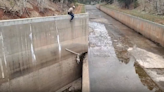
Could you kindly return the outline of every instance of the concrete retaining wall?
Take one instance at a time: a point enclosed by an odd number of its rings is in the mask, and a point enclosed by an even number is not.
[[[97,9],[98,8],[109,15],[121,22],[128,26],[136,31],[140,33],[151,40],[158,43],[163,46],[164,46],[164,26],[160,24],[155,23],[144,19],[142,19],[138,17],[132,16],[128,14],[127,14],[117,11],[101,6],[97,5]]]
[[[66,51],[65,48],[67,48],[79,53],[87,51],[88,31],[88,14],[80,14],[76,15],[74,21],[70,23],[70,16],[62,16],[38,18],[21,19],[15,20],[8,20],[0,22],[0,92],[6,92],[10,91],[15,92],[47,92],[53,90],[53,91],[58,89],[77,79],[81,76],[81,65],[77,64],[75,60],[76,56],[71,53]]]

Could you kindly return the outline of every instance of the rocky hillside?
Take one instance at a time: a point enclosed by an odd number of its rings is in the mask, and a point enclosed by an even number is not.
[[[140,7],[139,6],[140,10],[145,11],[151,13],[160,14],[158,15],[163,15],[164,13],[164,0],[138,0]]]
[[[137,0],[137,8],[138,10],[153,14],[163,15],[164,13],[164,0]],[[118,0],[112,0],[114,1],[114,5],[115,4],[118,6],[120,6],[120,4],[118,4]],[[130,7],[130,9],[134,9],[132,8],[134,7],[136,3],[132,3]]]
[[[68,8],[72,5],[69,3],[58,2],[61,0],[0,0],[0,20],[11,19],[21,18],[36,17],[48,16],[59,15],[67,14],[67,12]],[[76,13],[80,13],[82,8],[81,7],[83,6],[79,5],[76,9]]]

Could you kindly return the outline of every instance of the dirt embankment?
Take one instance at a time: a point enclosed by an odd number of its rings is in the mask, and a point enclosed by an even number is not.
[[[149,20],[153,22],[160,23],[158,24],[162,24],[164,25],[164,0],[137,0],[137,2],[136,3],[132,3],[129,7],[129,9],[125,9],[125,7],[121,7],[123,6],[121,4],[117,2],[117,0],[111,5],[109,4],[104,6],[106,6],[106,7],[120,11],[126,13],[131,14],[131,15],[139,17],[144,19]],[[137,7],[134,7],[135,6]]]
[[[41,9],[36,0],[30,0],[27,2],[26,3],[26,7],[22,8],[22,6],[14,5],[16,6],[10,6],[11,2],[7,1],[3,2],[1,2],[1,0],[0,1],[0,20],[15,19],[23,18],[38,17],[50,16],[61,15],[67,14],[67,9],[68,11],[69,7],[67,4],[55,3],[48,0],[45,0],[44,5],[42,5],[42,11]],[[83,9],[83,5],[80,5],[76,6],[76,8],[74,12],[75,12],[75,14],[81,13],[82,9]]]
[[[76,14],[81,13],[84,6],[85,5],[78,5],[74,12]]]

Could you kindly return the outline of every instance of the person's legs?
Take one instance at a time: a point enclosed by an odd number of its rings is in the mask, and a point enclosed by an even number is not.
[[[74,14],[72,13],[70,14],[72,18],[70,19],[73,20],[74,16]]]
[[[68,11],[68,15],[72,16],[71,17],[70,22],[74,19],[74,14],[69,12]]]

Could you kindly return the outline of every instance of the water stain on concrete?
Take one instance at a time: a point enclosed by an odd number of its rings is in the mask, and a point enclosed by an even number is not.
[[[129,39],[121,37],[120,38],[113,40],[115,39],[112,39],[114,48],[115,48],[116,54],[119,60],[120,61],[126,64],[128,64],[130,61],[130,54],[128,52],[128,48],[133,46],[132,43],[130,43]]]

